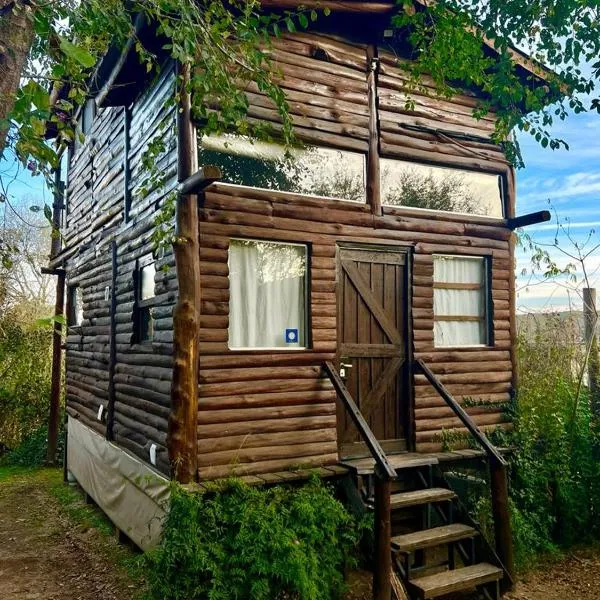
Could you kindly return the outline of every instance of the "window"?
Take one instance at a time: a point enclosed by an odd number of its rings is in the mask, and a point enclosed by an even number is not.
[[[69,287],[69,296],[70,308],[68,316],[68,326],[81,326],[83,322],[83,299],[81,287],[77,285],[73,285]]]
[[[88,99],[80,110],[77,122],[74,143],[74,150],[76,151],[81,147],[83,142],[80,138],[80,134],[86,137],[91,131],[94,120],[96,116],[96,105],[94,99]]]
[[[218,166],[222,170],[223,181],[240,185],[328,197],[363,203],[366,202],[365,176],[366,168],[366,155],[342,150],[313,146],[306,146],[301,149],[291,149],[286,157],[285,148],[278,144],[250,140],[241,136],[224,135],[222,136],[205,136],[200,140],[199,163]]]
[[[434,334],[435,346],[459,346],[486,345],[490,342],[488,284],[488,259],[481,257],[435,255],[434,260]]]
[[[136,290],[135,338],[137,343],[149,341],[153,339],[154,325],[152,311],[155,295],[155,262],[146,262],[143,266],[139,266],[137,273]]]
[[[502,218],[504,214],[502,186],[502,181],[500,175],[417,163],[381,158],[381,184],[382,204],[390,206],[402,206],[442,211],[463,213]]]
[[[307,245],[234,239],[229,242],[229,275],[230,291],[229,314],[229,347],[233,349],[274,348],[302,348],[307,346],[306,326],[307,318],[306,300],[307,296]]]

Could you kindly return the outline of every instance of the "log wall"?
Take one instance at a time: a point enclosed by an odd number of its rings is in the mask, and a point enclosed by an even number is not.
[[[70,327],[66,347],[66,394],[68,412],[102,435],[107,433],[106,417],[110,398],[108,382],[111,332],[110,294],[116,293],[115,331],[116,361],[114,368],[114,421],[112,431],[114,442],[149,463],[150,444],[157,445],[157,467],[164,472],[169,472],[166,445],[167,421],[169,415],[172,341],[172,309],[177,292],[174,263],[170,253],[157,262],[155,316],[155,331],[152,343],[135,344],[133,320],[135,296],[134,275],[138,259],[152,254],[153,219],[164,197],[176,182],[176,142],[174,109],[163,106],[173,91],[173,71],[167,68],[158,82],[143,95],[128,111],[120,107],[107,108],[100,111],[84,144],[71,158],[67,192],[68,210],[60,259],[64,261],[69,286],[80,285],[83,298],[83,322],[81,327]],[[141,166],[141,156],[150,141],[163,128],[167,149],[159,159],[159,166],[167,178],[166,188],[152,192],[143,201],[137,193],[146,178]],[[111,246],[113,239],[117,247],[115,285],[113,290]],[[128,194],[132,199],[129,214],[125,216],[126,185]],[[128,134],[129,168],[126,177],[125,142]],[[97,419],[100,405],[104,407],[102,420]],[[165,265],[170,267],[166,273],[159,268]]]
[[[384,206],[382,216],[373,215],[370,206],[218,183],[205,192],[200,228],[201,287],[202,291],[199,430],[199,478],[221,477],[230,473],[257,474],[298,466],[325,465],[337,460],[335,393],[320,369],[323,361],[336,359],[337,312],[336,299],[336,244],[342,241],[410,246],[413,251],[412,348],[416,357],[422,357],[461,403],[475,398],[482,405],[467,409],[483,429],[507,426],[501,405],[510,398],[512,375],[510,330],[509,277],[512,267],[508,232],[502,220],[428,213]],[[312,344],[308,351],[244,352],[228,350],[228,244],[232,236],[310,244],[310,304]],[[300,32],[274,41],[272,53],[300,140],[366,153],[369,147],[369,106],[367,94],[367,46]],[[489,142],[494,126],[493,115],[478,121],[471,114],[476,98],[466,93],[450,101],[427,95],[434,85],[425,79],[422,92],[407,94],[406,77],[391,53],[379,48],[380,66],[378,77],[378,125],[380,156],[440,164],[505,174],[508,168],[500,148]],[[433,347],[433,257],[436,252],[491,256],[494,345],[487,348],[451,350]],[[448,432],[465,433],[457,419],[420,375],[414,378],[414,445],[418,451],[440,450]],[[249,84],[250,115],[278,127],[279,118],[270,100]],[[459,130],[483,141],[458,141],[451,136]],[[452,442],[464,448],[466,440]],[[414,104],[410,111],[406,106],[408,99]]]
[[[510,396],[512,380],[510,277],[513,261],[504,221],[384,207],[378,216],[367,205],[217,183],[205,191],[200,219],[201,309],[198,432],[198,458],[200,479],[221,477],[230,473],[255,474],[337,462],[336,393],[321,371],[322,362],[337,358],[336,248],[339,241],[400,245],[412,248],[412,351],[429,365],[461,403],[472,397],[486,405],[468,408],[475,421],[484,428],[506,427],[501,406]],[[158,468],[168,471],[166,440],[172,368],[172,312],[178,289],[171,253],[160,259],[156,279],[155,333],[153,343],[137,344],[133,340],[134,276],[136,261],[152,252],[151,234],[155,213],[176,180],[175,113],[163,106],[173,89],[173,73],[171,69],[129,109],[112,108],[101,111],[85,143],[72,158],[68,189],[68,210],[62,254],[69,284],[82,286],[85,316],[81,328],[71,328],[66,342],[68,412],[103,434],[108,426],[96,418],[100,404],[107,408],[111,392],[108,383],[111,332],[110,299],[104,295],[113,278],[110,247],[114,239],[117,245],[115,330],[114,441],[147,462],[150,444],[158,445]],[[311,347],[304,351],[236,352],[228,350],[228,247],[231,236],[306,243],[310,246],[310,281]],[[331,37],[302,33],[275,40],[272,52],[300,140],[367,154],[373,130],[367,87],[367,45],[347,43]],[[406,107],[406,77],[391,54],[380,47],[376,122],[379,154],[384,157],[435,163],[505,174],[509,171],[500,149],[487,141],[493,130],[493,115],[477,122],[470,114],[475,98],[467,93],[451,101],[428,95],[426,79],[421,93],[411,93],[412,109]],[[491,255],[494,347],[452,350],[435,349],[433,342],[433,253]],[[414,445],[420,452],[440,449],[446,430],[462,432],[458,422],[420,375],[414,379]],[[167,178],[167,187],[141,200],[135,195],[145,181],[140,158],[150,139],[161,130],[167,147],[158,165]],[[281,123],[272,102],[251,83],[247,89],[250,118],[270,122],[276,131]],[[456,139],[456,130],[475,136],[479,141]],[[125,196],[132,198],[127,216],[124,210]]]

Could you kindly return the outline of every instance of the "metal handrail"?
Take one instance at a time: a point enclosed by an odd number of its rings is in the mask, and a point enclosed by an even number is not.
[[[414,361],[414,369],[424,375],[428,381],[476,439],[480,445],[484,448],[489,457],[503,467],[507,465],[505,460],[498,450],[476,424],[468,414],[443,385],[436,376],[427,366],[421,358]]]
[[[343,402],[345,407],[352,419],[371,454],[378,468],[378,475],[386,479],[395,479],[397,475],[395,470],[388,460],[386,455],[378,441],[369,427],[362,414],[341,378],[339,374],[332,363],[328,361],[324,363],[323,367],[330,379],[338,396]]]

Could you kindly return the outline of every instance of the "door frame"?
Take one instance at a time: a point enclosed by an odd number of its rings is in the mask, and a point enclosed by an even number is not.
[[[347,250],[393,252],[405,254],[405,274],[403,284],[405,286],[404,303],[405,318],[403,326],[403,333],[405,337],[405,359],[404,364],[401,368],[400,385],[405,386],[406,392],[407,406],[401,408],[402,427],[404,432],[408,452],[413,452],[416,446],[415,413],[415,393],[411,366],[413,362],[414,353],[413,320],[412,308],[413,302],[413,273],[414,245],[372,242],[358,242],[338,240],[336,244],[336,351],[335,363],[336,369],[340,368],[343,311],[341,297],[341,286],[340,275],[342,271],[341,262],[341,250]],[[338,438],[338,450],[341,451],[341,443]]]

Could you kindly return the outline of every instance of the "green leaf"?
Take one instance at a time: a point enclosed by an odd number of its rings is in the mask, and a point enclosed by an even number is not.
[[[44,214],[45,218],[49,221],[52,221],[52,211],[49,205],[45,204],[44,207]]]
[[[287,17],[285,20],[286,25],[289,32],[293,33],[296,32],[296,28],[293,21],[290,17]]]
[[[60,36],[60,48],[66,56],[75,61],[85,68],[89,68],[93,67],[97,60],[85,49],[72,43],[64,37]]]
[[[303,28],[307,28],[309,23],[308,20],[308,19],[304,13],[300,13],[299,12],[298,17],[299,22]]]

